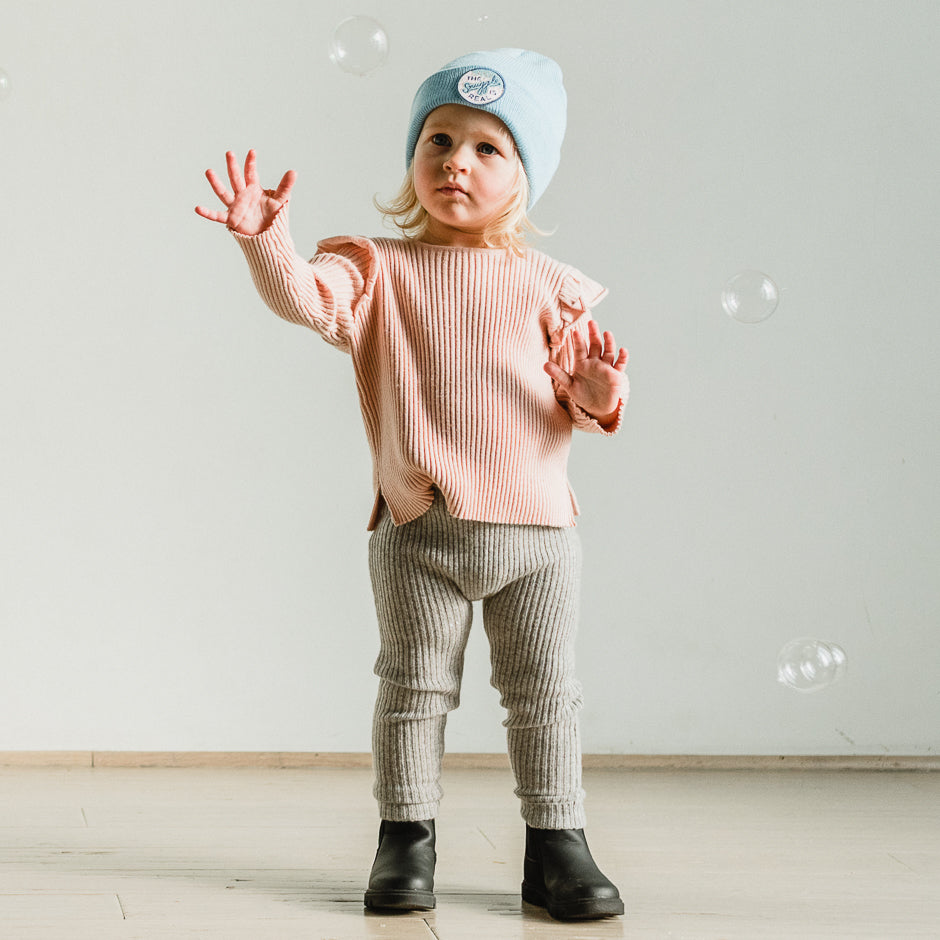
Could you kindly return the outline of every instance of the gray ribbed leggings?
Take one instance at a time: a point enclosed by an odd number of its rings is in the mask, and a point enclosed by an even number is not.
[[[446,715],[458,706],[464,654],[472,617],[471,601],[482,600],[484,627],[490,643],[493,683],[505,708],[509,754],[523,817],[532,827],[563,829],[584,827],[581,754],[577,717],[582,691],[574,676],[574,653],[580,574],[580,543],[574,528],[496,524],[456,519],[450,515],[439,492],[430,510],[412,522],[396,527],[386,510],[369,542],[369,562],[382,643],[374,671],[380,680],[373,725],[374,790],[382,818],[401,822],[435,818],[442,793],[440,782]]]

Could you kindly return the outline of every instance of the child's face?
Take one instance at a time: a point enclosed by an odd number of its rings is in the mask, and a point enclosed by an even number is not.
[[[435,244],[482,248],[485,228],[504,209],[516,190],[519,172],[523,172],[512,137],[504,124],[494,115],[474,108],[449,104],[437,108],[428,115],[418,140],[413,161],[415,191],[421,204],[430,216],[428,227],[421,240]]]

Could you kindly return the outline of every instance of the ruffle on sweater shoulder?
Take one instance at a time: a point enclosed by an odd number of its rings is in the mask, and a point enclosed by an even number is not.
[[[318,241],[317,246],[318,252],[327,252],[339,254],[349,257],[355,257],[368,258],[377,262],[378,256],[377,250],[371,239],[361,236],[334,236]]]
[[[380,271],[381,263],[378,251],[370,239],[362,236],[334,236],[317,242],[317,253],[311,261],[314,265],[334,262],[348,266],[352,274],[354,270],[359,295],[353,311],[354,316],[359,308],[370,303],[373,295],[375,283]]]
[[[551,349],[562,346],[572,326],[607,295],[608,290],[576,269],[569,269],[563,278],[557,296],[557,307],[553,321],[548,327],[549,345]]]

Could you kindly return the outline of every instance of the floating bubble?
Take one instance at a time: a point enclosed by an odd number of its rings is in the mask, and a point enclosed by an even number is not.
[[[780,683],[799,692],[816,692],[831,685],[842,677],[846,670],[847,659],[844,650],[838,645],[811,638],[798,638],[787,643],[779,652],[777,662],[777,678]]]
[[[330,47],[330,60],[344,71],[363,76],[379,67],[386,61],[388,54],[388,39],[383,27],[378,21],[366,16],[352,16],[339,23],[334,31]]]
[[[8,97],[11,87],[10,76],[2,69],[0,69],[0,100]]]
[[[757,323],[766,319],[774,313],[779,301],[779,292],[777,286],[771,278],[760,271],[748,270],[734,276],[724,286],[721,296],[722,304],[727,314],[734,319],[744,323]]]

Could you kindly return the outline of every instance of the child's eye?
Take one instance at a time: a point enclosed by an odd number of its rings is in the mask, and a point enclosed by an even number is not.
[[[449,136],[443,133],[436,133],[431,138],[431,143],[437,146],[445,147],[450,145],[450,140]]]
[[[498,149],[493,145],[489,143],[485,142],[481,142],[478,146],[478,150],[482,153],[486,155],[495,155],[499,153]]]

